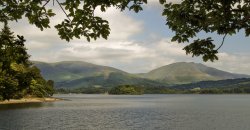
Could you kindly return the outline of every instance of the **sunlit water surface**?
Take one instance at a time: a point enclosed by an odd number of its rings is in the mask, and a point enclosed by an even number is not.
[[[68,100],[49,103],[15,104],[17,105],[0,105],[0,130],[42,130],[46,129],[51,130],[127,130],[250,130],[250,95],[151,95],[129,96],[99,95],[78,95],[73,94],[69,95],[56,95],[54,96]]]

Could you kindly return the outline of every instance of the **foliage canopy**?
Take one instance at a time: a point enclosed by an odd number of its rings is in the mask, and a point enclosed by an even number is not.
[[[176,33],[172,40],[174,41],[178,41],[179,43],[184,42],[189,42],[192,43],[184,48],[187,54],[191,54],[194,56],[198,56],[202,55],[204,61],[211,60],[211,61],[219,59],[216,55],[223,44],[226,36],[235,34],[241,30],[245,30],[246,37],[250,35],[250,0],[184,0],[179,4],[173,4],[171,3],[165,4],[165,8],[163,14],[167,20],[167,24],[170,28],[172,30]],[[198,32],[215,33],[223,36],[222,43],[217,49],[213,42],[213,41],[210,37],[205,39],[198,39],[190,42],[190,40],[197,37],[196,36]]]
[[[246,37],[250,35],[250,0],[183,0],[178,3],[169,3],[168,0],[159,0],[159,3],[163,5],[164,9],[162,15],[166,17],[166,23],[175,34],[171,40],[181,43],[191,43],[184,48],[187,54],[191,54],[194,56],[202,56],[204,61],[212,60],[210,61],[219,60],[216,55],[223,44],[226,36],[235,34],[240,30],[245,30]],[[10,21],[17,21],[27,16],[30,24],[33,24],[42,30],[50,27],[50,18],[54,16],[55,14],[51,8],[47,6],[49,2],[53,2],[53,5],[56,4],[61,8],[63,13],[65,13],[66,17],[63,21],[55,26],[61,38],[69,41],[75,38],[80,38],[80,36],[84,36],[88,41],[102,37],[107,39],[110,33],[109,22],[100,17],[95,16],[95,10],[99,9],[104,12],[110,7],[114,7],[122,11],[126,9],[132,10],[136,12],[143,10],[143,5],[147,4],[147,0],[69,0],[65,0],[61,1],[57,0],[0,0],[0,22],[8,23]],[[197,34],[201,32],[212,33],[216,33],[223,36],[221,46],[217,47],[217,48],[210,37],[203,39],[197,38]]]

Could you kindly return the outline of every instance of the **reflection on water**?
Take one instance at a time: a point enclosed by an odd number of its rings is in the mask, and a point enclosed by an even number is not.
[[[6,110],[21,109],[38,108],[43,107],[48,106],[46,107],[51,106],[53,106],[53,103],[49,102],[51,103],[41,103],[37,102],[39,103],[24,103],[10,104],[6,104],[0,105],[0,111]]]
[[[101,130],[105,129],[118,130],[128,130],[132,129],[153,130],[157,129],[162,130],[212,130],[250,130],[250,95],[151,95],[129,96],[99,95],[71,95],[55,95],[58,97],[70,100],[51,103],[40,103],[0,105],[0,130],[18,129],[25,130],[42,130],[46,129],[53,130],[82,130]]]

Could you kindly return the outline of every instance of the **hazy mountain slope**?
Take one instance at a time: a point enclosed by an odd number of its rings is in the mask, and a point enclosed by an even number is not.
[[[127,73],[120,70],[110,67],[102,66],[89,63],[85,62],[75,61],[68,61],[53,63],[47,63],[34,61],[33,63],[40,69],[42,74],[46,79],[50,79],[55,81],[56,82],[68,81],[75,80],[81,78],[95,76],[101,75],[105,75],[107,76],[112,72]]]
[[[235,74],[219,70],[214,68],[208,67],[202,64],[193,63],[179,62],[177,63],[175,63],[161,67],[144,74],[139,74],[140,77],[149,79],[154,80],[165,82],[172,84],[179,84],[195,82],[201,81],[212,80],[232,79],[236,78],[240,78],[249,77],[246,75]]]
[[[96,76],[83,78],[71,81],[64,82],[60,82],[56,84],[57,88],[72,88],[89,87],[114,87],[120,85],[132,85],[145,86],[156,87],[163,86],[167,86],[167,84],[147,79],[140,78],[133,76],[135,75],[121,73],[113,72],[114,73],[110,73],[108,76],[102,75]]]

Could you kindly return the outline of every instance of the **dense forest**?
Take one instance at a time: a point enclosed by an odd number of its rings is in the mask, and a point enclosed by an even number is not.
[[[186,84],[174,85],[170,87],[172,88],[186,89],[201,88],[229,88],[246,87],[250,87],[250,78],[240,78],[236,79],[228,79],[224,80],[210,81],[203,81],[197,82]]]
[[[109,93],[109,94],[120,95],[140,95],[144,93],[144,89],[141,87],[136,86],[132,85],[122,85],[115,87],[110,90]]]
[[[1,29],[0,36],[0,42],[1,40],[0,49],[0,56],[1,54],[0,61],[0,100],[18,99],[27,96],[43,97],[52,96],[54,92],[53,85],[54,87],[54,82],[51,80],[46,81],[42,76],[39,69],[33,65],[32,64],[29,60],[29,56],[26,51],[26,49],[24,45],[25,40],[23,36],[16,35],[18,36],[16,38],[13,33],[14,32],[11,32],[9,27],[6,24],[2,30]]]

